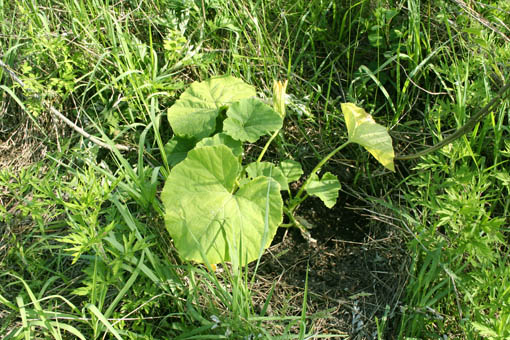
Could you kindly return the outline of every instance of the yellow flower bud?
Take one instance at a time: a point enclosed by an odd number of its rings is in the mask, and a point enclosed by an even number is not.
[[[285,101],[286,89],[288,82],[286,79],[284,82],[274,80],[273,85],[273,106],[274,110],[280,114],[282,118],[284,118],[286,113],[285,112]]]

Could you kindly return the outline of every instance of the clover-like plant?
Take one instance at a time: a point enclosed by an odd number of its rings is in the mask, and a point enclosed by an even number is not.
[[[224,76],[193,83],[167,112],[174,135],[165,148],[169,162],[172,167],[162,192],[166,226],[182,259],[211,264],[230,261],[242,266],[258,258],[270,244],[283,220],[283,213],[287,214],[291,222],[306,233],[306,229],[294,218],[294,213],[301,202],[309,195],[319,197],[329,209],[335,205],[340,187],[337,177],[328,172],[319,177],[318,171],[333,155],[352,142],[363,145],[380,162],[389,169],[393,170],[393,151],[390,138],[385,128],[379,125],[362,109],[352,104],[342,104],[348,131],[348,140],[318,163],[294,197],[290,191],[289,184],[301,178],[303,171],[299,162],[290,159],[282,160],[278,164],[262,161],[265,152],[282,127],[285,116],[285,97],[286,83],[275,82],[273,90],[273,108],[257,98],[255,88],[234,77]],[[257,142],[264,135],[271,136],[255,162],[245,164],[243,157],[243,142]],[[281,191],[288,191],[289,198],[284,207]]]

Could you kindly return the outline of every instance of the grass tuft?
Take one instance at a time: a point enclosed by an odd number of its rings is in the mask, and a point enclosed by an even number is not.
[[[260,89],[259,96],[271,101],[273,80],[287,81],[287,121],[264,156],[276,162],[285,159],[299,159],[306,173],[345,140],[345,122],[339,104],[352,101],[373,115],[376,121],[388,127],[399,155],[408,155],[440,142],[465,124],[505,86],[510,65],[510,5],[504,0],[477,2],[455,1],[310,0],[236,1],[229,0],[120,2],[53,0],[0,1],[0,333],[7,339],[133,339],[354,338],[442,338],[497,339],[510,337],[510,293],[508,247],[510,200],[509,99],[504,98],[459,139],[422,158],[397,162],[396,174],[388,174],[368,155],[353,147],[338,152],[323,169],[339,176],[343,186],[337,208],[329,211],[312,202],[298,210],[320,244],[314,249],[292,231],[281,230],[270,250],[261,256],[256,265],[238,269],[234,264],[223,264],[216,271],[180,261],[165,227],[159,193],[172,167],[165,148],[172,135],[165,113],[188,84],[215,75],[233,75]],[[249,157],[264,146],[256,144],[246,151]]]

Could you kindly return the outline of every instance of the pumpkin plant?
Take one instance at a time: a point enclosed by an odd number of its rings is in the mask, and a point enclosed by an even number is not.
[[[286,83],[275,82],[273,92],[273,108],[257,98],[255,88],[234,77],[224,76],[193,83],[166,113],[174,134],[165,147],[168,161],[172,167],[161,194],[165,210],[165,224],[182,259],[211,264],[232,261],[241,267],[258,258],[271,243],[285,213],[293,224],[306,233],[306,229],[294,217],[297,207],[309,195],[319,197],[329,209],[335,205],[340,186],[337,176],[328,172],[319,177],[318,171],[332,156],[352,142],[363,145],[380,162],[389,169],[393,170],[393,151],[390,138],[385,128],[379,125],[362,109],[350,103],[341,104],[348,130],[348,140],[318,163],[294,197],[290,191],[289,184],[301,178],[303,171],[298,161],[287,159],[275,164],[262,160],[267,149],[282,127],[285,116],[285,95]],[[243,142],[255,143],[264,135],[271,136],[255,162],[245,164],[243,157]],[[288,191],[289,199],[284,203],[280,191]]]

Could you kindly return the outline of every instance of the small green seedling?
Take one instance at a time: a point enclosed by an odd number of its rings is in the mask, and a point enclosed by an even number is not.
[[[319,177],[318,171],[330,158],[347,145],[354,142],[362,145],[380,162],[387,168],[394,171],[393,159],[394,155],[390,137],[385,128],[375,123],[371,116],[362,109],[350,103],[342,104],[348,131],[348,140],[319,162],[293,198],[288,185],[302,177],[303,171],[299,162],[288,159],[275,164],[262,161],[265,152],[282,127],[285,116],[285,97],[286,83],[274,82],[273,108],[256,98],[255,88],[234,77],[224,76],[193,83],[167,112],[174,135],[165,148],[169,162],[173,166],[162,191],[162,199],[165,209],[165,224],[182,259],[213,265],[230,261],[242,266],[258,258],[270,244],[283,220],[283,214],[287,214],[291,222],[306,234],[306,229],[293,217],[297,207],[310,195],[319,197],[329,209],[335,205],[340,187],[338,177],[328,172]],[[248,164],[243,163],[243,142],[256,142],[263,135],[271,135],[256,161]],[[281,190],[289,192],[289,199],[284,205]]]

